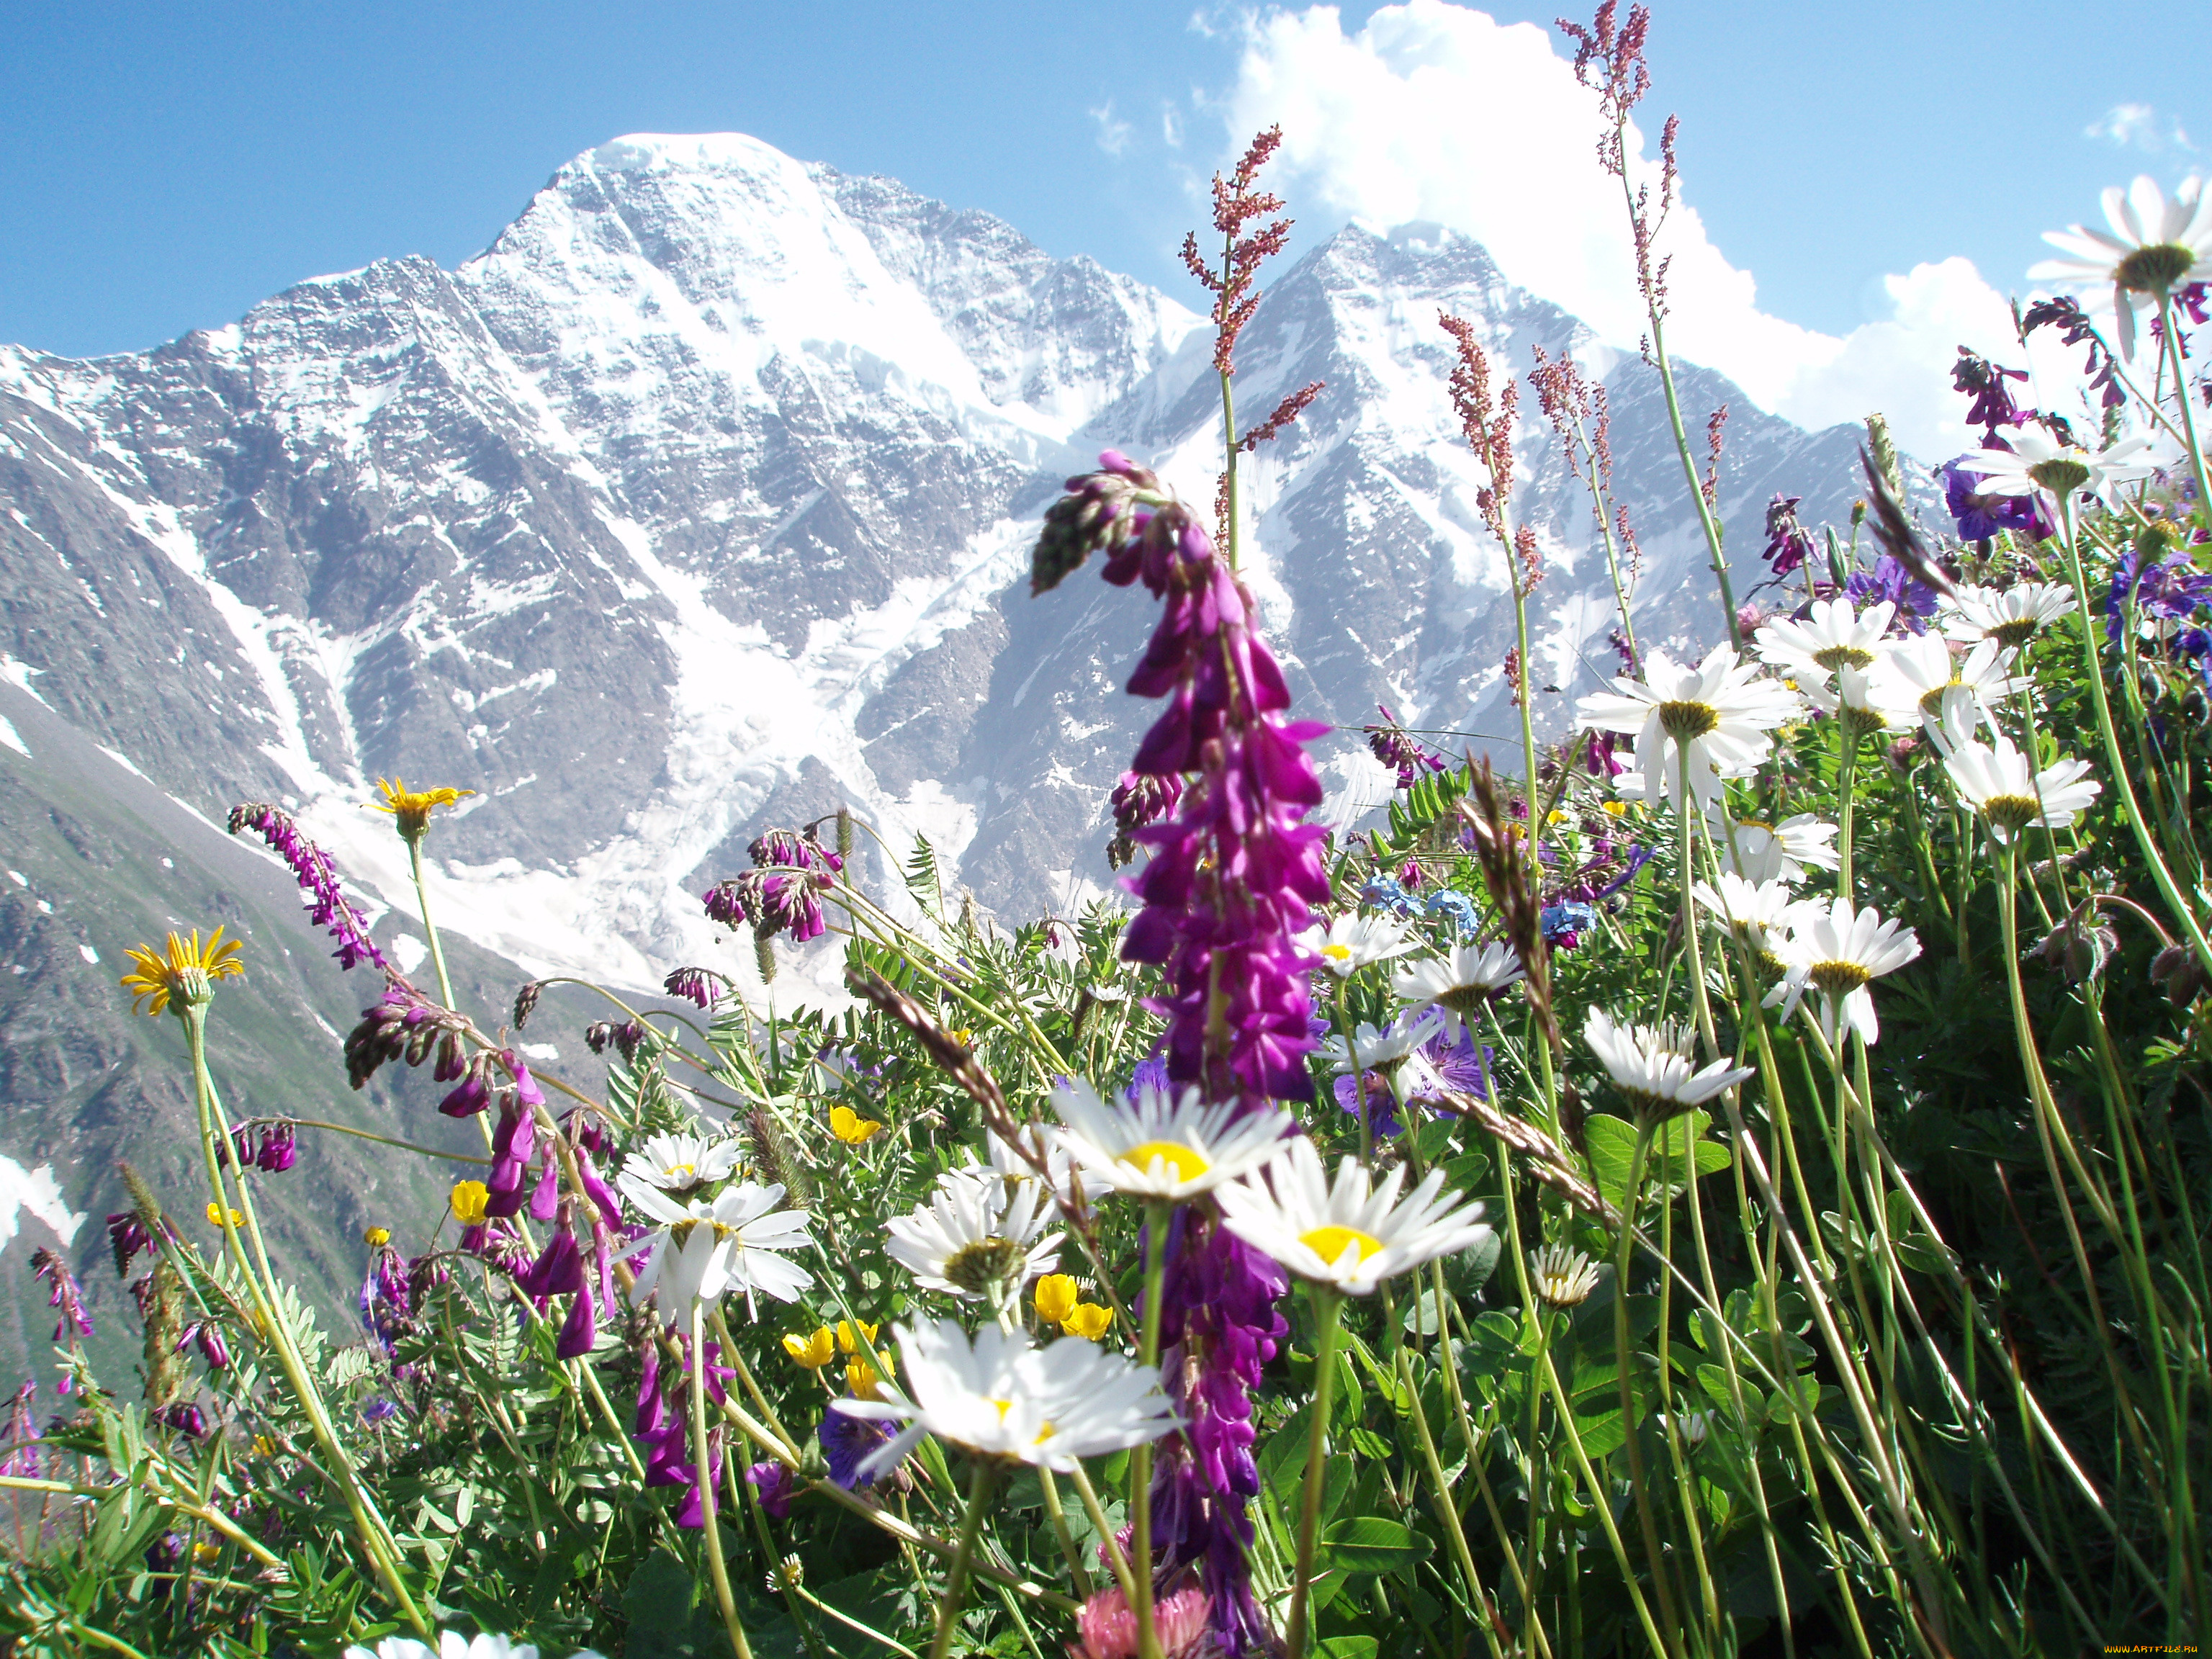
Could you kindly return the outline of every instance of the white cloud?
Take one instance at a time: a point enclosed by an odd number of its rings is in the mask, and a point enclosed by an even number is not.
[[[1133,135],[1130,122],[1115,117],[1111,100],[1102,106],[1087,111],[1098,127],[1097,141],[1100,149],[1109,155],[1118,157],[1126,151]]]
[[[2130,101],[2116,105],[2083,130],[2085,138],[2107,140],[2116,148],[2134,148],[2153,155],[2161,153],[2170,147],[2192,153],[2195,148],[2178,119],[2171,119],[2161,128],[2154,106]]]
[[[1175,103],[1170,102],[1163,106],[1162,120],[1163,142],[1170,149],[1181,149],[1184,140],[1184,124],[1182,115]]]
[[[1271,122],[1285,130],[1274,182],[1311,205],[1382,225],[1433,219],[1480,240],[1510,280],[1576,313],[1611,343],[1632,349],[1646,331],[1620,183],[1597,167],[1598,105],[1543,30],[1437,0],[1411,0],[1376,11],[1363,28],[1347,35],[1333,6],[1249,18],[1237,78],[1222,108],[1234,149]],[[1680,356],[1724,372],[1759,404],[1811,427],[1855,420],[1879,408],[1911,452],[1934,459],[1967,445],[1948,371],[1959,345],[2017,362],[2008,303],[1962,257],[1936,259],[1884,280],[1893,314],[1838,338],[1762,312],[1751,272],[1732,265],[1710,240],[1694,209],[1676,204],[1659,246],[1672,258],[1668,344]],[[1657,165],[1631,128],[1632,170],[1656,184]]]

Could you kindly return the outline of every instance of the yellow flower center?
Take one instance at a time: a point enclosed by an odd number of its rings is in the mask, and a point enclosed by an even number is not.
[[[1334,1266],[1342,1258],[1348,1248],[1355,1251],[1354,1261],[1363,1261],[1384,1248],[1379,1239],[1362,1231],[1330,1224],[1300,1235],[1300,1242],[1315,1250],[1323,1261]]]
[[[1661,702],[1656,708],[1662,729],[1679,743],[1711,734],[1720,724],[1718,712],[1712,705],[1700,701],[1682,700]]]
[[[1814,963],[1808,969],[1808,976],[1815,986],[1832,998],[1845,995],[1868,984],[1871,975],[1859,963],[1842,960],[1826,960]]]
[[[1164,1141],[1148,1141],[1134,1147],[1122,1156],[1119,1161],[1141,1172],[1150,1173],[1157,1162],[1164,1164],[1178,1182],[1188,1182],[1204,1176],[1211,1165],[1198,1151],[1184,1145]]]
[[[2114,271],[2116,286],[2130,291],[2158,295],[2168,291],[2192,269],[2196,257],[2191,249],[2177,244],[2166,243],[2139,247],[2118,262]]]
[[[1822,667],[1831,672],[1841,667],[1865,669],[1875,660],[1873,653],[1857,647],[1847,644],[1838,644],[1822,649],[1814,653],[1814,660]]]
[[[1322,947],[1321,954],[1333,960],[1340,962],[1349,960],[1352,953],[1350,946],[1341,944],[1330,944]]]
[[[2031,796],[2014,795],[1994,795],[1984,801],[1982,809],[1991,823],[2005,831],[2015,833],[2039,817],[2042,809],[2037,799]]]

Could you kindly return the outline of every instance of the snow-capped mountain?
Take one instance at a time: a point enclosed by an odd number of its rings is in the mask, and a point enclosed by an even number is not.
[[[563,166],[494,246],[452,272],[415,257],[300,284],[226,326],[144,353],[80,362],[0,346],[0,714],[52,721],[114,757],[112,775],[0,732],[0,763],[21,802],[137,788],[216,821],[234,799],[281,799],[381,902],[412,910],[398,842],[361,803],[379,775],[476,789],[432,841],[441,924],[499,957],[641,988],[685,961],[744,965],[696,901],[761,829],[851,805],[896,848],[922,832],[985,905],[1027,915],[1107,888],[1103,800],[1150,713],[1118,690],[1151,624],[1143,598],[1079,575],[1042,600],[1026,598],[1027,548],[1060,480],[1109,444],[1154,462],[1190,497],[1210,499],[1219,441],[1210,336],[1190,310],[1085,258],[1053,259],[1000,221],[789,158],[751,138],[639,137],[611,142]],[[1431,227],[1352,227],[1279,276],[1240,348],[1239,402],[1251,419],[1308,380],[1328,387],[1295,428],[1248,464],[1248,566],[1304,712],[1355,729],[1383,701],[1413,724],[1480,735],[1510,729],[1500,669],[1512,629],[1501,553],[1480,529],[1474,468],[1449,404],[1440,307],[1475,320],[1502,368],[1525,374],[1533,346],[1574,353],[1609,389],[1618,480],[1644,550],[1639,624],[1648,639],[1718,629],[1701,539],[1653,376],[1546,301],[1510,287],[1476,244]],[[1563,710],[1607,663],[1613,602],[1583,497],[1528,400],[1516,510],[1538,526],[1548,567],[1532,680],[1540,711]],[[1852,493],[1853,432],[1808,434],[1759,411],[1715,375],[1682,374],[1689,418],[1730,404],[1720,503],[1739,565],[1754,559],[1767,496],[1803,495],[1808,520],[1841,518]],[[48,969],[23,941],[59,927],[101,958],[40,1016],[90,1029],[113,1019],[110,967],[137,919],[60,863],[19,927],[0,916],[0,1041],[11,1044]],[[0,1155],[52,1160],[64,1216],[111,1194],[87,1081],[8,1077]],[[1331,758],[1350,811],[1388,789],[1353,734]],[[180,816],[162,836],[217,834]],[[176,902],[145,895],[145,927]],[[337,1023],[356,987],[328,994]]]

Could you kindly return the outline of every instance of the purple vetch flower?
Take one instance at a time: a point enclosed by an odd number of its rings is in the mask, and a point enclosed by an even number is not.
[[[787,931],[793,943],[805,943],[824,933],[826,926],[817,895],[831,889],[844,864],[839,854],[821,846],[811,830],[802,832],[777,830],[756,839],[748,848],[755,867],[737,878],[719,882],[701,896],[708,916],[729,927],[749,924],[763,938]]]
[[[509,1049],[499,1056],[514,1079],[512,1087],[500,1090],[501,1110],[492,1142],[493,1162],[486,1178],[488,1216],[513,1217],[536,1197],[535,1188],[526,1196],[525,1175],[538,1150],[537,1109],[545,1105],[546,1097],[520,1058]]]
[[[729,983],[724,976],[712,970],[696,967],[684,967],[672,971],[665,981],[664,990],[667,995],[690,1000],[703,1011],[712,1011]]]
[[[365,1422],[373,1425],[389,1421],[398,1415],[400,1409],[397,1403],[388,1398],[380,1395],[368,1401],[362,1409],[361,1415]]]
[[[689,1387],[693,1356],[687,1334],[679,1330],[673,1337],[682,1361],[674,1376],[664,1377],[659,1345],[648,1337],[644,1344],[644,1359],[632,1433],[645,1450],[646,1486],[686,1487],[687,1497],[677,1516],[679,1527],[702,1528],[704,1515],[697,1469],[691,1455],[689,1425]],[[701,1386],[710,1402],[720,1403],[734,1370],[716,1364],[717,1345],[708,1342]],[[723,1437],[720,1413],[708,1412],[707,1480],[718,1482],[721,1477]]]
[[[32,1261],[34,1275],[50,1281],[49,1307],[59,1310],[61,1314],[52,1340],[59,1344],[72,1330],[78,1335],[91,1336],[94,1328],[82,1302],[82,1289],[62,1257],[52,1249],[42,1246],[33,1252]]]
[[[747,1467],[746,1481],[755,1488],[763,1510],[772,1518],[780,1522],[787,1518],[793,1499],[796,1494],[796,1482],[789,1468],[781,1462],[760,1462]]]
[[[1127,690],[1166,704],[1130,763],[1132,775],[1182,781],[1175,813],[1132,834],[1152,856],[1127,885],[1143,907],[1123,938],[1123,958],[1160,966],[1166,993],[1152,1005],[1168,1022],[1161,1042],[1170,1081],[1196,1086],[1202,1098],[1258,1110],[1267,1101],[1311,1099],[1310,957],[1295,941],[1331,890],[1321,852],[1325,831],[1303,820],[1324,793],[1304,745],[1328,728],[1286,718],[1291,697],[1277,661],[1257,630],[1256,607],[1199,521],[1152,473],[1110,451],[1048,511],[1033,561],[1032,591],[1050,589],[1095,551],[1105,555],[1104,580],[1119,586],[1141,580],[1163,611]],[[1165,1571],[1195,1567],[1212,1601],[1213,1637],[1229,1659],[1266,1650],[1272,1640],[1252,1592],[1246,1558],[1255,1534],[1248,1506],[1258,1492],[1250,1392],[1287,1328],[1275,1305],[1288,1286],[1273,1262],[1243,1245],[1207,1212],[1185,1207],[1172,1220],[1161,1308],[1164,1370],[1187,1425],[1185,1436],[1162,1443],[1152,1492]]]
[[[156,1249],[156,1242],[137,1212],[129,1211],[110,1213],[106,1218],[106,1227],[116,1262],[118,1277],[127,1276],[131,1261],[142,1251],[150,1252]],[[172,1240],[175,1235],[164,1220],[161,1224],[164,1234]]]
[[[219,1328],[210,1322],[198,1321],[186,1325],[176,1343],[174,1351],[180,1352],[189,1344],[195,1344],[210,1369],[225,1369],[230,1363],[228,1350]]]
[[[336,956],[343,969],[349,969],[363,960],[388,971],[387,963],[370,936],[365,917],[344,897],[329,856],[302,834],[290,814],[264,802],[235,805],[229,816],[228,830],[234,836],[250,827],[289,865],[301,890],[312,896],[311,919],[316,926],[325,927],[337,943]]]
[[[1800,568],[1814,553],[1813,539],[1799,523],[1796,511],[1802,497],[1786,497],[1777,492],[1766,510],[1765,526],[1768,541],[1762,555],[1776,577],[1786,576]]]
[[[380,1002],[363,1012],[362,1020],[346,1037],[344,1048],[350,1086],[360,1090],[384,1064],[397,1060],[417,1067],[435,1050],[434,1081],[451,1082],[462,1078],[465,1068],[461,1035],[469,1028],[465,1018],[430,1000],[412,984],[387,972],[386,988]]]
[[[400,1254],[386,1242],[373,1245],[370,1264],[357,1301],[364,1328],[388,1354],[395,1351],[398,1337],[409,1323],[413,1308],[410,1276]]]
[[[1423,771],[1439,774],[1449,769],[1443,757],[1424,745],[1405,731],[1387,706],[1377,704],[1382,723],[1364,727],[1370,751],[1380,763],[1395,771],[1399,790],[1411,789]]]
[[[637,1021],[614,1022],[599,1021],[586,1025],[584,1039],[594,1054],[602,1054],[609,1045],[614,1046],[625,1062],[634,1060],[637,1050],[647,1042],[650,1028]]]
[[[2036,411],[2021,410],[2014,403],[2007,380],[2027,381],[2029,375],[2026,370],[2007,368],[1975,355],[1961,345],[1953,372],[1954,389],[1972,399],[1965,423],[1984,428],[1984,447],[1996,438],[1999,426],[2021,427]]]
[[[18,1388],[10,1402],[9,1415],[4,1431],[0,1431],[0,1474],[35,1480],[41,1477],[40,1433],[33,1405],[37,1391],[35,1382],[26,1382]]]
[[[851,1416],[842,1412],[830,1410],[824,1412],[817,1432],[831,1482],[847,1491],[856,1491],[864,1484],[860,1474],[860,1465],[893,1436],[890,1425]]]
[[[196,1439],[205,1438],[208,1430],[205,1414],[196,1402],[178,1402],[153,1410],[149,1414],[152,1420]]]

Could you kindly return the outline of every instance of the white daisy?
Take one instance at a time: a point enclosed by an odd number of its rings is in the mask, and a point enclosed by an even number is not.
[[[385,1637],[374,1650],[355,1644],[345,1650],[344,1659],[538,1659],[538,1650],[533,1644],[517,1643],[503,1634],[481,1633],[471,1638],[451,1631],[441,1632],[435,1650],[411,1638]],[[573,1655],[570,1659],[601,1659],[596,1650],[585,1650]]]
[[[1319,964],[1341,980],[1367,964],[1408,954],[1419,945],[1398,920],[1389,915],[1349,911],[1333,918],[1325,931],[1307,935],[1299,941],[1319,956]]]
[[[1458,1192],[1442,1194],[1443,1170],[1433,1169],[1401,1202],[1398,1197],[1406,1166],[1395,1165],[1373,1189],[1368,1169],[1349,1155],[1340,1161],[1332,1186],[1311,1140],[1301,1135],[1291,1143],[1291,1153],[1260,1176],[1224,1186],[1215,1194],[1226,1227],[1292,1273],[1351,1295],[1370,1295],[1382,1281],[1432,1260],[1480,1243],[1492,1235],[1480,1202],[1460,1203]]]
[[[2100,793],[2100,783],[2087,776],[2089,763],[2066,757],[2040,772],[2001,733],[1992,747],[1973,740],[1959,744],[1943,763],[1961,799],[1984,816],[1999,842],[2009,843],[2021,830],[2032,827],[2060,828],[2070,823]]]
[[[1483,945],[1461,945],[1443,957],[1427,958],[1400,966],[1393,974],[1392,992],[1400,1001],[1415,1008],[1433,1006],[1442,1013],[1446,1036],[1455,1042],[1465,1022],[1495,996],[1523,978],[1523,969],[1513,948],[1501,941]]]
[[[1806,697],[1820,714],[1835,719],[1861,738],[1881,731],[1908,729],[1918,717],[1918,709],[1910,699],[1900,697],[1898,689],[1901,683],[1894,677],[1847,665],[1837,671],[1833,684],[1826,680],[1808,682],[1804,688]]]
[[[1529,1251],[1528,1264],[1533,1289],[1539,1299],[1554,1309],[1568,1309],[1582,1304],[1594,1291],[1601,1276],[1600,1265],[1581,1251],[1557,1243]]]
[[[1961,471],[1979,475],[1976,493],[1982,495],[2027,495],[2040,491],[2054,503],[2086,489],[2110,503],[2113,486],[2148,477],[2156,470],[2154,465],[2133,459],[2152,446],[2149,437],[2127,438],[2097,453],[2057,441],[2035,428],[2023,428],[2012,438],[2013,450],[1977,449],[1959,457],[1951,464]]]
[[[2018,649],[2044,627],[2074,611],[2077,600],[2072,588],[2059,584],[2025,580],[2003,589],[1977,586],[1960,586],[1944,606],[1941,620],[1942,630],[1952,638],[1970,645],[1986,638],[2008,649]]]
[[[1840,1018],[1871,1045],[1878,1037],[1879,1024],[1869,982],[1910,963],[1922,952],[1916,933],[1893,919],[1885,921],[1872,907],[1855,911],[1848,897],[1839,896],[1804,912],[1777,952],[1787,969],[1785,978],[1765,998],[1766,1006],[1782,1003],[1786,1020],[1808,988],[1820,993],[1821,1029],[1833,1043]]]
[[[1839,867],[1840,855],[1833,844],[1838,826],[1811,813],[1797,814],[1772,824],[1747,819],[1729,822],[1723,817],[1712,826],[1712,836],[1725,861],[1754,885],[1778,879],[1793,884],[1805,880],[1807,866],[1834,871]]]
[[[1613,692],[1587,695],[1577,705],[1577,720],[1597,730],[1633,734],[1637,768],[1646,789],[1675,799],[1682,788],[1685,756],[1691,793],[1702,803],[1717,799],[1721,777],[1741,775],[1765,758],[1771,747],[1767,732],[1797,713],[1797,699],[1780,681],[1764,677],[1725,644],[1716,647],[1695,668],[1678,664],[1662,650],[1653,650],[1646,659],[1644,681],[1616,677]]]
[[[1439,1030],[1447,1018],[1445,1010],[1433,1008],[1417,1013],[1409,1012],[1382,1030],[1363,1021],[1357,1026],[1349,1049],[1341,1034],[1332,1036],[1322,1044],[1318,1055],[1336,1073],[1352,1072],[1355,1060],[1359,1070],[1376,1072],[1393,1080],[1399,1067]]]
[[[1778,669],[1808,682],[1819,682],[1842,668],[1865,670],[1874,664],[1881,652],[1885,634],[1896,612],[1893,602],[1877,603],[1860,616],[1845,597],[1813,602],[1803,621],[1782,617],[1763,624],[1753,636],[1759,656]]]
[[[1944,693],[1950,686],[1963,685],[1973,694],[1984,718],[1990,718],[1996,706],[2023,685],[2008,672],[2016,653],[1987,637],[1966,649],[1962,660],[1955,658],[1942,635],[1930,632],[1899,641],[1883,659],[1880,672],[1887,683],[1880,694],[1883,699],[1903,708],[1915,708],[1924,722],[1940,720]]]
[[[905,1422],[902,1431],[862,1462],[861,1479],[872,1480],[896,1467],[926,1434],[933,1433],[975,1454],[1071,1473],[1080,1458],[1104,1455],[1155,1440],[1177,1426],[1158,1372],[1080,1338],[1066,1338],[1036,1348],[1024,1329],[987,1327],[970,1340],[956,1322],[946,1320],[900,1328],[896,1334],[904,1376],[901,1385],[879,1384],[885,1400],[837,1399],[832,1408],[864,1419]]]
[[[810,1271],[787,1260],[785,1254],[811,1245],[804,1212],[776,1210],[786,1188],[745,1182],[724,1189],[710,1201],[696,1197],[684,1201],[646,1183],[633,1183],[624,1190],[638,1209],[663,1224],[631,1249],[650,1247],[653,1254],[635,1282],[634,1300],[654,1291],[664,1324],[673,1327],[687,1319],[693,1302],[716,1302],[731,1291],[741,1291],[757,1317],[756,1291],[792,1303],[813,1282]]]
[[[1146,1085],[1127,1104],[1109,1104],[1082,1079],[1069,1079],[1055,1088],[1050,1099],[1062,1125],[1056,1135],[1090,1180],[1135,1198],[1180,1200],[1197,1196],[1280,1157],[1292,1121],[1288,1112],[1272,1109],[1237,1115],[1235,1103],[1200,1104],[1194,1085],[1173,1093]]]
[[[738,1165],[744,1145],[738,1136],[714,1138],[703,1134],[660,1133],[650,1136],[641,1148],[628,1155],[617,1176],[617,1184],[627,1192],[634,1182],[680,1196],[687,1196],[729,1176]]]
[[[886,1253],[913,1273],[921,1288],[1000,1302],[1012,1299],[1029,1280],[1056,1271],[1061,1233],[1045,1233],[1054,1216],[1054,1201],[1035,1178],[1006,1177],[989,1169],[973,1166],[942,1174],[928,1205],[888,1221]]]
[[[2184,179],[2169,202],[2154,179],[2140,174],[2126,190],[2111,186],[2103,192],[2102,204],[2111,234],[2077,224],[2063,232],[2045,233],[2045,240],[2072,257],[2040,263],[2029,270],[2028,277],[2100,296],[2109,284],[2122,356],[2133,357],[2135,349],[2135,309],[2142,304],[2154,309],[2158,295],[2196,281],[2212,280],[2212,200],[2203,197],[2202,178]]]
[[[1613,1083],[1642,1112],[1665,1117],[1701,1104],[1753,1074],[1751,1068],[1732,1068],[1725,1060],[1717,1060],[1700,1069],[1695,1066],[1692,1033],[1686,1027],[1671,1022],[1652,1026],[1614,1022],[1603,1009],[1592,1008],[1583,1037],[1607,1071]]]
[[[1778,878],[1754,884],[1731,870],[1720,872],[1717,887],[1700,880],[1692,889],[1696,901],[1727,924],[1741,927],[1753,950],[1771,962],[1775,957],[1774,941],[1785,935],[1804,907],[1817,906],[1820,901],[1795,897],[1788,884]]]
[[[1051,1126],[1041,1123],[1025,1123],[1017,1126],[1017,1137],[1023,1146],[1039,1153],[1049,1174],[1049,1185],[1054,1199],[1065,1210],[1073,1208],[1073,1159],[1056,1138]],[[1036,1165],[994,1131],[986,1130],[987,1164],[976,1162],[971,1150],[969,1169],[1011,1179],[1038,1180]]]

